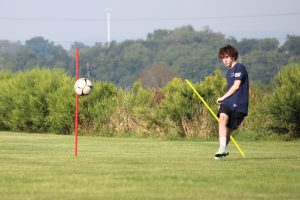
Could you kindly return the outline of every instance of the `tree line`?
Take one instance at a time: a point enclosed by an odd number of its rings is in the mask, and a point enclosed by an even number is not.
[[[107,81],[123,87],[131,87],[136,80],[140,80],[144,86],[160,88],[174,77],[180,77],[196,81],[204,80],[206,76],[213,74],[216,69],[226,70],[217,58],[217,53],[220,47],[229,44],[236,46],[240,53],[239,61],[245,64],[248,70],[251,81],[258,83],[268,84],[279,70],[285,65],[295,63],[300,63],[300,36],[288,35],[286,40],[282,45],[276,38],[254,39],[250,39],[244,38],[239,41],[233,37],[227,37],[223,34],[218,32],[214,32],[208,28],[197,32],[192,26],[184,26],[173,30],[156,30],[148,34],[146,39],[134,40],[128,40],[120,42],[113,41],[109,46],[104,43],[97,43],[91,47],[79,42],[74,42],[69,50],[64,49],[63,47],[42,37],[35,37],[28,40],[23,44],[19,42],[12,42],[4,40],[0,41],[0,71],[9,71],[13,72],[30,70],[35,67],[52,68],[61,68],[70,75],[75,75],[74,64],[75,48],[80,48],[80,74],[93,80],[98,81]]]

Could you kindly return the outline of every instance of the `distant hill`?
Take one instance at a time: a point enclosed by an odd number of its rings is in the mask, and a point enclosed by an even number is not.
[[[166,77],[171,76],[178,76],[196,81],[202,80],[206,76],[212,74],[216,68],[220,68],[223,72],[226,70],[217,57],[218,49],[224,45],[229,44],[235,45],[240,53],[239,61],[245,64],[249,72],[250,78],[253,82],[268,84],[271,81],[275,73],[283,66],[289,63],[300,63],[300,36],[296,36],[288,35],[285,43],[282,46],[277,39],[273,38],[258,39],[246,38],[238,41],[233,37],[226,38],[224,34],[218,32],[214,32],[208,28],[201,31],[195,31],[192,26],[185,26],[172,30],[157,30],[148,34],[146,40],[128,40],[118,43],[113,41],[108,48],[106,44],[98,43],[93,46],[89,46],[76,42],[72,45],[71,49],[67,51],[63,47],[41,37],[35,37],[28,40],[23,44],[7,41],[0,41],[0,71],[8,70],[15,72],[30,69],[34,67],[60,68],[64,68],[69,74],[74,75],[74,49],[78,47],[80,51],[81,76],[85,76],[89,75],[92,80],[109,81],[123,87],[131,86],[135,80],[140,80],[145,81],[148,73],[150,77],[156,74],[164,73]]]

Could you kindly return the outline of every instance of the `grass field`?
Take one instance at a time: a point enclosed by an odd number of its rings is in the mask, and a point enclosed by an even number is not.
[[[230,143],[230,156],[223,161],[215,161],[213,155],[217,149],[217,142],[199,141],[164,141],[159,139],[143,138],[109,138],[80,136],[78,157],[74,157],[73,143],[73,136],[66,136],[46,134],[27,134],[0,132],[0,200],[27,199],[125,199],[131,200],[136,199],[178,199],[182,200],[193,199],[300,199],[300,141],[284,142],[238,142],[247,155],[243,159],[234,146]]]

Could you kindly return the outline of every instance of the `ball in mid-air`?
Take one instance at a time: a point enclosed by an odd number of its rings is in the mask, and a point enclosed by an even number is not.
[[[86,78],[82,78],[78,79],[75,83],[74,88],[76,94],[80,96],[85,95],[87,95],[91,93],[92,89],[92,85],[91,81]]]

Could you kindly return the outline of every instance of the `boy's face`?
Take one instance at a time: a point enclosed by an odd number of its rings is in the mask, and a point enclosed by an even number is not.
[[[227,67],[230,68],[232,67],[235,62],[235,59],[234,58],[229,56],[230,55],[225,54],[222,59],[223,64]]]

